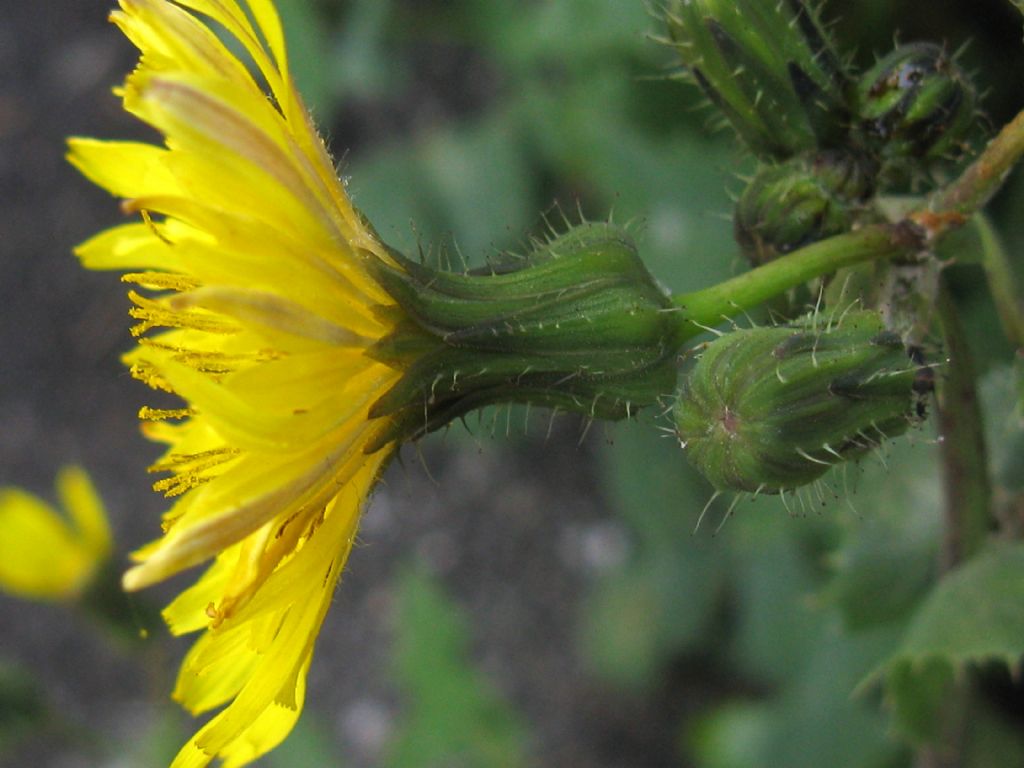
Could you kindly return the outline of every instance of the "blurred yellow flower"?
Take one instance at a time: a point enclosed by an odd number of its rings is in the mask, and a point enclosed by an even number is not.
[[[279,744],[300,715],[314,643],[355,536],[359,513],[395,444],[385,433],[389,419],[369,419],[369,406],[399,380],[404,372],[367,356],[367,351],[395,328],[394,302],[363,267],[367,256],[392,263],[386,249],[353,207],[290,79],[281,24],[271,0],[121,0],[111,19],[141,51],[140,63],[119,91],[125,109],[164,134],[164,145],[71,138],[69,160],[89,178],[121,199],[141,220],[104,231],[77,249],[86,268],[126,270],[123,280],[140,287],[130,292],[138,346],[125,357],[134,375],[152,387],[181,396],[184,408],[142,408],[145,434],[170,446],[152,471],[170,473],[154,487],[177,500],[165,516],[163,537],[134,554],[138,564],[123,577],[126,589],[140,589],[212,558],[209,569],[165,610],[165,619],[175,634],[204,630],[184,661],[173,696],[195,714],[226,705],[183,747],[173,766],[202,766],[219,756],[227,766],[242,766]]]
[[[66,467],[59,472],[56,484],[63,515],[37,497],[18,488],[0,488],[0,590],[18,597],[35,600],[68,600],[76,598],[88,587],[97,571],[111,557],[112,538],[103,506],[87,474],[79,467]]]

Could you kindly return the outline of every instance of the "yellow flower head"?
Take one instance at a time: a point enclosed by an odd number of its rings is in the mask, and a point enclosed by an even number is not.
[[[218,756],[229,766],[243,765],[280,743],[300,713],[314,643],[356,531],[359,513],[395,443],[379,435],[387,419],[369,419],[369,406],[400,379],[403,371],[369,357],[365,352],[394,329],[393,302],[365,268],[365,257],[391,262],[386,250],[354,209],[291,81],[280,20],[270,0],[121,0],[111,19],[141,51],[140,63],[118,92],[126,110],[164,134],[164,146],[72,138],[68,159],[90,179],[124,200],[123,209],[141,219],[101,233],[76,250],[85,267],[126,271],[139,346],[125,357],[135,377],[187,401],[180,410],[142,409],[145,433],[170,447],[152,470],[169,474],[154,486],[176,501],[165,516],[163,537],[135,554],[138,564],[123,577],[126,589],[139,589],[211,559],[208,570],[167,608],[164,616],[174,633],[205,630],[184,661],[174,697],[195,714],[226,705],[181,751],[173,766],[202,766]]]
[[[65,600],[77,598],[89,585],[100,567],[107,562],[112,550],[112,538],[103,506],[87,474],[79,467],[67,467],[58,474],[56,486],[66,517],[35,496],[17,488],[0,488],[0,590],[22,598],[37,600]]]

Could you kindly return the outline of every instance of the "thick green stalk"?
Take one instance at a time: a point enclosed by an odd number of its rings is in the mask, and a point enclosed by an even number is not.
[[[959,317],[959,313],[947,286],[943,282],[938,296],[937,313],[945,345],[947,363],[940,369],[938,419],[941,438],[941,451],[945,489],[945,519],[943,549],[941,554],[943,570],[947,570],[968,559],[983,546],[992,526],[991,494],[983,429],[983,422],[976,382],[976,375],[969,342]]]
[[[986,216],[982,215],[975,218],[983,249],[982,265],[985,271],[990,292],[999,316],[1004,333],[1013,346],[1018,349],[1024,348],[1024,298],[1019,289],[1019,282],[999,235]]]
[[[679,309],[677,342],[681,344],[700,333],[708,326],[714,326],[787,290],[815,278],[855,264],[878,259],[910,255],[923,247],[922,234],[912,223],[874,225],[815,243],[736,277],[702,290],[674,296],[672,301]]]
[[[1007,124],[957,180],[932,195],[926,207],[909,217],[925,229],[932,238],[939,236],[948,229],[962,225],[975,213],[983,208],[1002,185],[1011,170],[1024,152],[1024,112],[1020,112],[1011,122]]]
[[[1024,153],[1024,111],[1007,124],[957,180],[935,193],[924,207],[912,212],[900,223],[875,225],[815,243],[741,275],[705,289],[674,296],[673,303],[679,308],[677,342],[680,346],[709,326],[714,326],[791,288],[844,267],[878,259],[908,257],[939,239],[950,230],[963,225],[991,199],[1001,186],[1012,168]]]
[[[944,515],[943,538],[940,553],[940,570],[945,573],[972,557],[984,546],[993,524],[991,489],[975,369],[969,343],[951,293],[943,280],[938,296],[937,314],[945,345],[947,363],[939,372],[938,415],[941,444],[942,475],[944,486]],[[942,723],[942,743],[921,749],[915,768],[955,768],[963,764],[967,721],[971,701],[977,692],[970,677],[957,681],[947,697],[939,717]]]

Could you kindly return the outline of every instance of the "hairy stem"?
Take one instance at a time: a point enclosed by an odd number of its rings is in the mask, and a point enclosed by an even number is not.
[[[910,213],[903,222],[873,225],[815,243],[741,275],[705,289],[674,296],[673,303],[679,308],[677,342],[680,346],[709,326],[713,326],[807,281],[855,264],[880,259],[910,256],[939,239],[952,229],[962,226],[989,201],[1002,185],[1012,168],[1024,153],[1024,111],[1007,124],[957,180],[934,194],[925,206]]]
[[[1024,298],[1020,293],[1018,281],[999,235],[985,215],[979,215],[975,220],[982,244],[983,252],[982,264],[986,274],[989,290],[998,313],[1004,334],[1017,350],[1024,348]]]
[[[941,556],[943,570],[948,570],[972,556],[982,547],[992,525],[991,489],[988,475],[982,416],[977,388],[973,357],[956,306],[948,288],[943,281],[938,297],[937,312],[945,345],[947,360],[940,379],[938,416],[945,491],[945,515],[944,538]]]
[[[791,288],[812,279],[861,262],[912,254],[923,247],[922,235],[916,226],[908,223],[874,225],[818,242],[733,278],[705,289],[673,297],[673,303],[680,308],[678,340],[680,344],[702,332],[708,326],[714,326]]]
[[[947,361],[939,381],[938,414],[944,489],[944,522],[942,546],[940,552],[940,570],[945,573],[971,557],[981,549],[993,523],[990,482],[988,475],[981,408],[979,404],[974,365],[968,341],[951,293],[943,279],[938,295],[937,313],[945,345]],[[963,753],[969,706],[973,694],[971,682],[966,679],[958,681],[949,693],[939,716],[942,723],[942,743],[925,746],[918,755],[914,768],[954,768],[963,764]]]
[[[935,193],[923,209],[911,215],[912,219],[927,230],[931,237],[938,237],[949,228],[961,225],[975,213],[983,208],[1002,185],[1011,170],[1024,152],[1024,111],[1007,124],[957,180]]]

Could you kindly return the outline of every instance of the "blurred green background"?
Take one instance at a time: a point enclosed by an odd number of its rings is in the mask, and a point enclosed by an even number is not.
[[[885,715],[877,688],[850,692],[898,644],[907,616],[930,586],[941,520],[933,435],[926,428],[800,500],[744,502],[718,531],[728,500],[718,500],[697,532],[697,517],[712,493],[649,414],[637,424],[587,426],[574,418],[499,408],[405,449],[367,513],[361,538],[318,644],[304,719],[284,747],[258,763],[269,768],[320,766],[537,766],[765,768],[910,766],[913,755]],[[652,272],[674,292],[699,288],[742,270],[727,217],[749,162],[690,87],[667,79],[676,67],[650,3],[631,0],[280,0],[296,78],[336,156],[352,196],[389,243],[409,253],[421,249],[460,268],[571,222],[610,217],[631,229]],[[71,172],[61,158],[66,134],[150,137],[123,115],[109,89],[130,68],[134,52],[104,20],[108,5],[94,0],[50,0],[6,8],[0,29],[0,480],[47,496],[56,466],[78,460],[90,470],[109,505],[122,553],[155,536],[163,501],[149,490],[144,468],[157,454],[138,434],[134,414],[148,394],[125,375],[117,355],[129,347],[124,292],[114,276],[84,273],[69,253],[73,245],[119,219],[116,204]],[[87,614],[0,598],[0,766],[156,766],[165,764],[195,726],[165,698],[185,644],[155,628],[141,645],[117,639]],[[1021,18],[1006,1],[831,0],[823,7],[840,43],[863,67],[899,40],[931,39],[958,50],[985,95],[982,133],[1004,123],[1024,102]],[[1021,689],[994,673],[991,696],[972,719],[973,765],[1024,765]],[[983,369],[1005,355],[977,268],[963,267],[953,274]],[[1024,247],[1024,183],[1018,173],[992,208],[1011,253]],[[172,594],[182,581],[140,596],[129,627]]]

